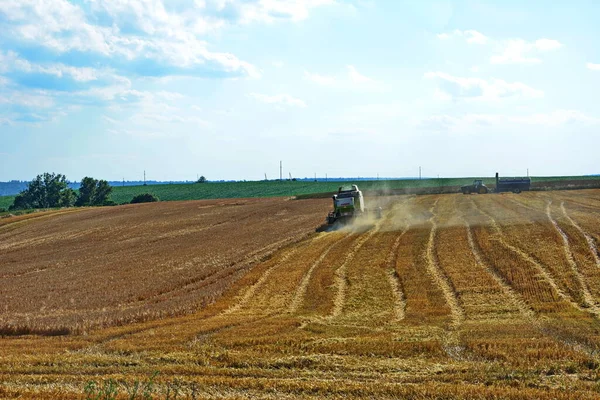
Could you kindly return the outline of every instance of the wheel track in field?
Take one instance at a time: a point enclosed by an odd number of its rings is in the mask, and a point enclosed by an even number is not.
[[[223,311],[223,315],[231,314],[238,311],[247,304],[256,293],[259,288],[268,280],[273,271],[284,263],[294,254],[298,251],[298,248],[292,248],[287,251],[282,257],[265,271],[256,282],[249,287],[244,294],[240,296],[236,304]]]
[[[560,206],[562,212],[564,216],[569,222],[572,226],[576,228],[585,238],[588,244],[589,249],[595,261],[597,267],[600,268],[600,252],[596,246],[594,238],[581,228],[580,225],[575,222],[569,215],[566,209],[563,200]]]
[[[577,281],[581,288],[584,300],[587,307],[589,307],[589,311],[596,315],[598,318],[600,315],[600,311],[593,297],[590,292],[589,287],[580,272],[572,252],[568,237],[565,232],[561,229],[556,220],[553,219],[551,212],[551,207],[552,201],[548,200],[546,207],[546,214],[550,222],[551,222],[555,229],[562,239],[563,243],[563,250],[569,265],[575,276]]]
[[[443,294],[444,298],[450,309],[451,315],[451,321],[450,328],[447,335],[442,338],[442,346],[449,357],[456,360],[464,360],[466,349],[461,340],[459,329],[465,318],[465,314],[463,309],[459,303],[458,294],[450,279],[439,264],[435,251],[435,245],[437,230],[438,229],[436,219],[437,215],[435,211],[439,198],[435,200],[429,211],[432,214],[428,221],[432,224],[425,254],[426,266],[427,271]]]
[[[334,274],[334,286],[336,289],[336,294],[334,298],[334,306],[332,311],[328,318],[330,320],[339,316],[342,312],[346,301],[347,281],[347,266],[354,258],[356,254],[368,240],[372,238],[379,230],[385,219],[381,219],[368,232],[363,233],[361,237],[348,252],[342,264],[336,270]]]
[[[386,275],[394,300],[393,312],[394,318],[390,323],[397,323],[405,318],[406,308],[407,304],[403,286],[404,287],[402,279],[397,271],[398,250],[400,246],[403,236],[408,232],[411,227],[410,221],[406,221],[406,225],[398,235],[395,240],[386,258],[385,263],[388,269]],[[392,205],[390,218],[396,214],[396,210],[399,206],[404,205],[411,199],[405,197],[402,201]]]
[[[429,211],[433,215],[428,219],[432,226],[431,228],[426,250],[425,254],[426,264],[426,269],[442,292],[447,303],[451,311],[452,325],[455,328],[459,326],[464,320],[464,311],[459,304],[458,295],[448,276],[443,271],[438,262],[435,252],[435,240],[437,232],[437,225],[435,221],[436,217],[435,208],[439,199],[436,199]]]
[[[265,246],[250,253],[229,267],[218,269],[206,275],[194,277],[189,279],[182,285],[157,293],[147,297],[143,300],[126,303],[127,306],[134,307],[137,302],[142,305],[155,298],[187,290],[195,285],[202,285],[189,291],[196,291],[216,283],[220,280],[228,277],[255,264],[265,260],[287,245],[296,245],[309,237],[313,233],[293,236]]]
[[[529,308],[526,303],[521,297],[503,277],[499,274],[497,270],[486,263],[481,256],[481,252],[474,240],[471,226],[463,214],[463,220],[465,224],[469,246],[477,264],[489,273],[494,280],[502,289],[504,293],[523,316],[528,320],[532,320],[536,317],[534,311]]]
[[[347,234],[340,239],[336,241],[326,248],[317,259],[313,262],[311,266],[306,272],[303,276],[295,292],[291,302],[286,312],[286,313],[291,314],[295,313],[298,309],[303,303],[309,283],[315,269],[318,268],[327,256],[337,245],[350,236],[350,234]]]
[[[280,260],[266,271],[263,274],[259,280],[244,294],[239,303],[232,307],[231,309],[225,310],[223,314],[229,314],[238,311],[250,302],[251,298],[255,296],[259,288],[266,283],[273,271],[278,267],[284,265],[288,259],[299,251],[299,247],[295,247]],[[348,234],[336,240],[326,247],[309,269],[311,274],[318,265],[320,265],[332,249],[342,241],[350,236],[350,234]],[[298,287],[287,309],[283,313],[279,311],[274,311],[268,316],[282,316],[290,313],[289,310],[296,300],[297,304],[293,305],[297,308],[302,304],[303,298],[295,298],[301,288]],[[306,292],[311,275],[306,272],[300,285],[306,280],[306,284],[303,289],[304,293],[302,295]],[[313,242],[323,240],[328,236],[326,235],[320,235],[312,239]]]
[[[494,279],[503,289],[505,293],[517,307],[520,312],[532,325],[539,332],[572,349],[588,356],[596,360],[600,360],[599,350],[587,344],[576,338],[566,338],[555,330],[544,326],[543,321],[534,311],[527,306],[527,303],[518,292],[514,290],[510,284],[492,267],[487,264],[483,259],[480,252],[475,243],[469,223],[463,216],[467,229],[469,244],[478,263],[486,269]],[[499,229],[494,219],[487,213],[482,210],[471,200],[477,210],[488,218],[495,230]]]
[[[238,302],[232,306],[224,310],[213,315],[206,316],[201,320],[210,320],[226,316],[235,312],[242,308],[250,299],[254,294],[259,286],[265,282],[274,269],[287,260],[298,248],[291,248],[281,259],[277,261],[262,274],[258,281],[253,284],[243,295],[239,296]],[[138,328],[113,335],[94,343],[97,345],[103,345],[124,338],[156,329],[166,328],[175,324],[181,324],[174,319],[171,321],[159,320],[145,324]],[[251,253],[238,264],[246,265],[261,261],[261,258],[269,257],[287,243],[291,238],[287,238],[270,245],[268,245]],[[247,320],[236,323],[228,322],[224,328],[215,328],[216,331],[252,322],[259,318],[268,318],[274,314],[269,314],[265,316],[252,318],[247,318]],[[289,243],[298,243],[310,235],[305,235],[299,238],[297,237]],[[244,268],[231,269],[225,276],[229,276],[238,272]],[[206,278],[214,277],[215,274],[211,274]],[[217,282],[211,282],[210,284]]]
[[[536,268],[549,285],[553,288],[557,295],[573,307],[580,311],[588,312],[559,287],[550,273],[544,266],[524,251],[508,243],[501,228],[493,217],[486,211],[482,209],[471,199],[470,200],[476,209],[486,216],[490,221],[490,225],[495,232],[499,243],[528,262]]]
[[[405,318],[406,300],[403,289],[403,285],[401,277],[398,274],[396,267],[398,256],[398,250],[402,238],[410,228],[408,225],[397,237],[386,259],[386,264],[388,267],[387,276],[390,287],[395,299],[394,304],[394,312],[395,318],[393,322],[397,322],[402,320]]]

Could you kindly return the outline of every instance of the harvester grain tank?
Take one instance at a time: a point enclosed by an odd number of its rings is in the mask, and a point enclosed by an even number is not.
[[[508,192],[519,193],[522,191],[530,191],[531,181],[529,177],[523,178],[499,178],[499,174],[496,172],[496,186],[495,193]]]
[[[339,187],[338,192],[332,196],[334,209],[327,215],[327,224],[333,224],[338,221],[343,222],[347,222],[357,217],[366,215],[368,211],[365,207],[364,198],[362,192],[358,189],[357,185],[351,185],[350,188]],[[377,218],[381,218],[381,209],[379,207],[373,210],[375,213]]]

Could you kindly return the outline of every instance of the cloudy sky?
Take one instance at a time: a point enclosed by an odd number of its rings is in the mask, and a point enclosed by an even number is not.
[[[528,167],[532,175],[572,175],[600,173],[600,44],[600,1],[523,1],[215,0],[0,0],[0,181],[32,178],[43,171],[65,173],[72,181],[87,176],[112,180],[138,180],[146,169],[149,180],[193,180],[199,173],[210,179],[258,179],[279,177],[279,159],[293,176],[416,176],[421,165],[426,176],[524,175]]]

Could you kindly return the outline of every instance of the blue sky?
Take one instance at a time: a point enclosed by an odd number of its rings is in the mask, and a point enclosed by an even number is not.
[[[30,179],[43,172],[60,172],[76,182],[85,176],[114,180],[139,180],[146,169],[148,180],[194,180],[199,173],[210,179],[240,179],[255,180],[279,176],[279,160],[283,160],[285,173],[296,177],[325,176],[416,176],[421,165],[425,176],[525,175],[528,167],[532,175],[572,175],[600,173],[600,103],[597,99],[600,82],[600,3],[595,1],[527,1],[211,0],[46,0],[0,0],[0,180]]]

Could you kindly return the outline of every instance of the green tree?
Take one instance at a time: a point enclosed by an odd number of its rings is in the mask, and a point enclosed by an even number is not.
[[[197,181],[197,183],[204,183],[206,182],[206,178],[204,176],[200,176]]]
[[[73,189],[69,188],[67,188],[61,192],[59,200],[59,207],[72,207],[75,203],[77,198],[77,194],[76,193]]]
[[[113,204],[113,203],[110,199],[110,195],[112,192],[112,188],[106,180],[99,180],[89,177],[83,177],[79,190],[79,195],[75,203],[78,206],[97,206]]]
[[[79,191],[79,195],[75,203],[76,206],[87,206],[92,205],[96,190],[97,180],[93,178],[89,177],[84,177],[81,181]]]
[[[159,201],[158,197],[153,194],[149,193],[142,193],[144,194],[139,194],[135,196],[134,197],[131,201],[131,204],[143,203],[152,202],[157,202]]]
[[[68,182],[65,176],[61,174],[49,173],[45,173],[38,176],[28,184],[28,188],[15,197],[13,204],[10,208],[11,210],[33,208],[42,208],[67,207],[73,205],[74,193],[68,186]]]
[[[113,189],[106,180],[99,180],[97,183],[95,194],[93,198],[93,205],[108,205],[114,203],[109,199]]]

